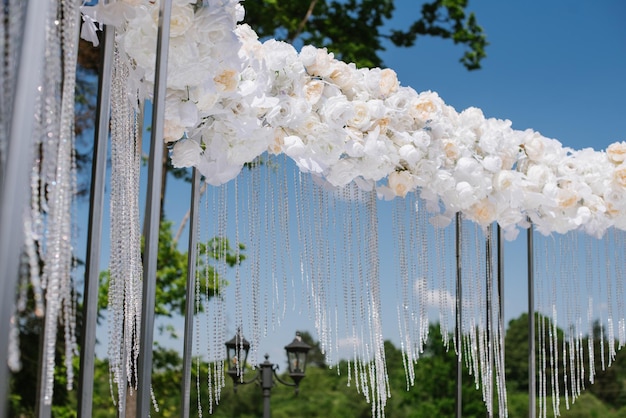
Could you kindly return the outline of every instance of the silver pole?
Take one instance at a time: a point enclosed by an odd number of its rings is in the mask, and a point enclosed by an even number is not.
[[[200,185],[200,176],[195,168],[192,170],[192,188],[189,227],[188,261],[187,270],[186,308],[185,313],[183,364],[181,418],[189,418],[190,412],[191,379],[192,353],[193,327],[195,292],[196,266],[196,249],[198,238],[197,226],[199,217]]]
[[[455,225],[456,231],[456,240],[455,244],[456,256],[456,338],[457,353],[456,384],[456,418],[462,418],[462,279],[461,238],[461,229],[462,217],[460,212],[457,212]]]
[[[505,370],[504,366],[505,362],[505,346],[504,342],[505,338],[504,307],[504,241],[501,227],[497,224],[497,251],[498,255],[497,264],[497,285],[499,309],[498,316],[499,337],[500,355],[498,360],[501,372],[504,376]],[[504,406],[503,399],[506,399],[506,388],[503,384],[501,390],[505,392],[499,395],[502,399],[499,398],[499,405]],[[500,416],[502,416],[502,412],[500,410]]]
[[[492,296],[493,288],[493,263],[492,265],[493,251],[493,227],[490,223],[487,230],[486,245],[485,252],[486,250],[486,337],[488,345],[487,350],[487,361],[489,365],[489,370],[492,371],[490,377],[493,378],[493,366],[494,362],[493,353],[494,342],[492,340],[496,334],[493,333],[493,300]],[[493,408],[493,391],[490,401]],[[493,409],[489,414],[489,416],[493,416]],[[489,379],[492,388],[494,386]]]
[[[504,302],[503,304],[504,296],[504,243],[502,231],[500,226],[498,224],[497,229],[497,249],[498,247],[497,274],[498,297],[499,303],[499,309],[500,333],[501,337],[504,336]],[[502,354],[501,354],[504,359],[504,344],[501,348]]]
[[[6,152],[6,163],[3,174],[3,182],[0,186],[0,261],[2,272],[0,279],[0,355],[2,362],[0,369],[0,416],[4,416],[8,402],[9,370],[5,359],[8,359],[8,346],[11,318],[14,312],[15,294],[20,256],[23,249],[24,236],[22,220],[29,190],[28,182],[33,150],[33,129],[37,88],[41,81],[41,69],[43,64],[46,22],[49,2],[28,2],[25,6],[23,36],[19,61],[10,129]]]
[[[527,232],[528,287],[528,370],[529,386],[528,390],[529,398],[529,417],[535,417],[536,413],[536,369],[535,346],[535,326],[534,303],[534,259],[533,236],[533,227],[531,223]]]
[[[150,394],[152,367],[152,357],[156,288],[156,276],[158,252],[158,240],[161,212],[160,214],[161,181],[163,169],[163,136],[168,57],[171,8],[172,0],[165,0],[160,3],[156,55],[154,97],[152,118],[151,145],[149,160],[146,211],[144,220],[145,226],[144,271],[142,293],[142,305],[139,355],[138,360],[138,374],[137,417],[146,417],[150,416]]]
[[[95,350],[98,304],[100,258],[104,204],[106,170],[110,112],[111,83],[114,37],[114,28],[107,25],[104,29],[101,47],[102,65],[100,73],[98,88],[98,106],[96,114],[96,129],[94,141],[88,231],[83,306],[83,321],[81,331],[81,345],[78,389],[78,416],[87,418],[92,416],[92,406],[95,359]]]

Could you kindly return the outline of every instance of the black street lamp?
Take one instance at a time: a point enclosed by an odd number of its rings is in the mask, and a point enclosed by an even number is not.
[[[250,380],[244,380],[245,367],[250,346],[249,342],[244,337],[239,329],[234,337],[225,343],[227,350],[227,373],[233,379],[234,385],[234,390],[236,393],[238,385],[259,382],[262,390],[264,402],[263,414],[263,418],[270,418],[270,403],[271,389],[275,384],[275,380],[287,386],[295,387],[296,396],[299,391],[299,382],[305,377],[306,361],[308,352],[311,347],[303,341],[299,333],[296,331],[296,336],[292,342],[285,346],[288,359],[289,374],[294,383],[287,382],[281,379],[276,372],[279,366],[269,362],[269,355],[265,354],[265,361],[259,365],[259,369],[256,375]]]

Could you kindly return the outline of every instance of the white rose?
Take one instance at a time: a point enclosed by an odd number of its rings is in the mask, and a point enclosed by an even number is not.
[[[353,116],[354,110],[349,101],[342,95],[331,97],[324,103],[323,107],[320,111],[322,122],[327,123],[330,128],[338,127],[342,127],[346,125],[348,120]]]
[[[380,68],[375,68],[373,69],[362,69],[359,71],[363,74],[363,79],[366,89],[373,98],[383,98],[387,97],[398,90],[399,85],[396,73],[390,69],[381,70]]]
[[[197,166],[200,162],[203,151],[200,145],[195,140],[187,139],[176,143],[171,153],[171,161],[173,166],[178,168],[185,167],[190,167]]]
[[[371,126],[371,121],[369,112],[369,108],[367,103],[363,101],[353,101],[352,103],[354,111],[353,117],[348,121],[348,125],[355,128],[365,131]]]
[[[610,145],[609,146],[606,151],[609,160],[615,164],[621,164],[626,158],[626,142],[617,142]]]
[[[574,191],[570,189],[558,189],[557,194],[557,202],[560,208],[565,209],[571,208],[577,204],[579,200],[578,194]]]
[[[528,158],[535,161],[540,160],[544,153],[545,149],[544,138],[536,133],[527,139],[523,145],[524,150]]]
[[[386,68],[382,70],[380,74],[379,89],[380,93],[383,97],[387,97],[398,90],[399,86],[399,82],[397,78],[397,75],[394,70]]]
[[[187,2],[182,4],[179,2],[175,2],[172,6],[171,12],[170,27],[170,37],[176,37],[184,35],[187,30],[191,27],[194,19],[194,11],[191,5]]]
[[[214,77],[213,79],[219,91],[226,92],[232,92],[236,90],[238,84],[239,76],[239,72],[233,69],[226,68]]]
[[[320,99],[324,90],[324,84],[321,80],[315,79],[311,79],[305,84],[304,89],[304,94],[307,101],[312,105],[314,105],[319,102]]]
[[[411,167],[415,166],[419,160],[423,157],[423,153],[416,148],[413,144],[405,144],[398,149],[398,153],[401,160],[403,160]]]
[[[415,186],[415,182],[410,172],[406,171],[394,171],[389,174],[388,179],[388,185],[395,194],[396,195],[401,197],[405,197],[409,191],[413,190]]]
[[[496,208],[493,202],[491,202],[488,198],[484,198],[476,203],[470,207],[468,215],[474,221],[478,223],[482,226],[486,226],[490,224],[495,221],[496,215]]]
[[[353,87],[356,81],[356,77],[355,75],[356,69],[353,64],[347,64],[342,61],[335,61],[332,69],[330,73],[329,78],[339,87],[344,91],[349,89]]]
[[[173,120],[168,119],[164,119],[164,125],[163,130],[164,142],[168,143],[177,141],[183,137],[186,131],[185,127],[180,124],[179,119]]]
[[[409,109],[409,113],[413,118],[417,122],[422,125],[427,121],[433,119],[436,114],[440,112],[443,103],[437,94],[433,92],[425,92],[420,94],[414,99],[413,99]]]
[[[613,180],[615,184],[623,188],[626,188],[626,163],[623,163],[618,166],[615,169],[613,173]]]
[[[307,71],[311,75],[316,75],[324,77],[330,76],[333,66],[334,57],[332,53],[328,53],[326,49],[319,49],[308,45],[303,47],[300,53],[300,58]]]

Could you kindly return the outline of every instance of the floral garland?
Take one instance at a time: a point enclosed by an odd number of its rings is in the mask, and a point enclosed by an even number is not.
[[[516,237],[519,227],[527,227],[529,220],[544,234],[580,230],[599,237],[612,226],[626,231],[626,142],[612,144],[604,153],[590,149],[574,150],[531,130],[513,131],[510,121],[487,118],[476,107],[457,112],[432,91],[418,93],[409,87],[401,87],[392,69],[361,69],[333,58],[333,53],[307,45],[298,53],[291,45],[273,40],[261,43],[250,26],[236,24],[243,19],[244,10],[237,0],[173,1],[164,140],[172,144],[171,159],[176,167],[197,167],[209,184],[218,185],[237,177],[243,166],[266,151],[273,154],[286,153],[304,172],[309,172],[337,188],[353,181],[365,190],[376,190],[380,198],[391,199],[417,190],[433,214],[432,223],[445,227],[457,211],[483,226],[498,222],[510,240]],[[129,56],[132,87],[148,100],[154,75],[158,6],[146,0],[129,0],[83,9],[87,21],[118,24],[117,41]]]

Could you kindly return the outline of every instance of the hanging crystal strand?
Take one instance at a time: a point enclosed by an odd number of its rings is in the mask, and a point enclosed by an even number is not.
[[[340,288],[336,278],[341,277],[341,269],[340,264],[342,263],[340,249],[343,238],[337,221],[338,207],[337,196],[335,192],[324,191],[324,197],[327,203],[324,221],[328,228],[326,236],[326,239],[329,244],[326,250],[327,261],[325,283],[327,304],[329,315],[327,338],[327,344],[324,352],[333,357],[335,344],[338,338],[336,320],[339,307],[340,298],[338,297]]]
[[[376,196],[374,192],[370,192],[369,198],[367,203],[369,218],[370,237],[368,246],[370,263],[369,272],[369,280],[371,288],[370,304],[371,312],[372,326],[370,329],[373,333],[374,364],[376,377],[374,385],[376,392],[376,417],[381,418],[384,414],[384,408],[386,404],[386,400],[390,397],[390,393],[387,369],[384,350],[384,339],[382,331],[381,314],[379,262],[378,227],[378,221]]]
[[[363,267],[365,261],[361,252],[363,249],[361,245],[356,245],[356,243],[363,243],[365,238],[363,231],[363,205],[358,202],[354,202],[354,219],[353,223],[355,232],[353,249],[356,256],[353,264],[355,267],[351,274],[352,282],[349,287],[352,310],[352,325],[351,323],[352,335],[353,363],[355,384],[358,392],[363,394],[367,402],[370,401],[366,383],[363,378],[364,374],[362,364],[362,359],[365,358],[365,350],[366,342],[362,340],[360,331],[361,325],[361,321],[365,320],[363,308],[358,292],[360,288],[360,278],[364,276]]]
[[[311,237],[314,250],[310,252],[311,259],[309,259],[311,275],[310,282],[310,291],[312,295],[313,306],[309,314],[313,314],[316,330],[323,344],[325,344],[326,318],[323,306],[324,295],[322,286],[324,266],[326,265],[325,254],[322,249],[325,244],[322,232],[323,228],[320,211],[322,206],[320,192],[316,186],[309,181],[311,188],[311,205],[314,209],[310,212]]]
[[[429,318],[428,308],[430,303],[429,285],[430,277],[429,267],[427,262],[428,258],[427,254],[422,254],[421,245],[423,244],[421,234],[419,203],[417,193],[411,193],[406,204],[405,216],[408,220],[403,223],[408,224],[408,238],[404,245],[407,249],[409,266],[409,279],[417,282],[417,292],[409,292],[409,301],[412,311],[412,315],[418,318],[418,328],[411,330],[413,345],[410,349],[413,351],[413,363],[415,363],[423,351],[425,342],[428,338]],[[424,251],[429,251],[427,246]]]
[[[60,115],[60,129],[51,140],[57,140],[55,160],[54,180],[48,184],[48,227],[46,235],[47,248],[44,260],[44,275],[47,280],[44,334],[44,349],[46,353],[44,388],[44,404],[51,405],[53,388],[55,361],[55,350],[58,322],[65,314],[67,324],[71,312],[72,296],[71,270],[72,264],[72,246],[71,209],[75,183],[73,179],[72,165],[74,136],[73,136],[75,71],[77,50],[77,30],[78,6],[72,2],[64,0],[61,4],[62,13],[61,30],[63,76]],[[71,389],[73,382],[73,369],[71,365],[72,358],[76,351],[76,341],[69,328],[65,334],[67,375],[67,386]]]
[[[626,328],[624,307],[625,301],[623,278],[624,274],[624,259],[622,241],[623,243],[623,231],[613,229],[610,235],[605,238],[611,241],[611,247],[614,249],[610,255],[614,260],[615,293],[616,307],[616,312],[615,321],[617,329],[617,349],[620,350],[626,342]]]
[[[418,253],[416,259],[416,263],[412,263],[411,277],[416,278],[420,277],[424,280],[418,298],[413,292],[413,305],[419,304],[420,327],[419,334],[419,344],[416,348],[417,352],[416,358],[424,351],[424,347],[428,340],[430,323],[429,310],[436,302],[432,297],[428,289],[436,289],[434,273],[430,270],[430,262],[433,252],[432,244],[428,237],[428,231],[429,225],[425,209],[420,211],[421,202],[417,194],[414,194],[412,206],[415,212],[411,218],[412,222],[415,221],[410,229],[412,233],[410,248],[414,248]]]
[[[264,168],[265,178],[263,185],[263,190],[265,195],[263,199],[263,209],[262,218],[266,221],[262,223],[264,228],[262,241],[269,244],[264,246],[266,254],[262,258],[270,261],[269,267],[269,271],[265,270],[263,274],[271,276],[270,296],[271,306],[267,307],[271,315],[269,319],[273,330],[280,325],[283,319],[281,312],[285,312],[280,307],[281,303],[284,307],[284,294],[282,298],[279,292],[278,273],[278,267],[277,262],[278,258],[276,242],[285,236],[277,227],[276,222],[276,217],[278,213],[276,198],[274,191],[273,182],[279,190],[281,186],[277,177],[273,180],[272,176],[273,170],[268,169],[267,165],[272,166],[277,165],[272,156],[268,155],[268,161]]]
[[[253,162],[250,169],[246,172],[242,179],[246,183],[242,190],[248,198],[242,203],[242,210],[246,211],[248,216],[248,233],[243,235],[248,237],[250,244],[249,254],[250,278],[250,283],[246,286],[249,290],[249,294],[250,306],[252,310],[252,335],[251,344],[252,358],[256,359],[256,353],[262,337],[266,335],[267,325],[268,320],[266,315],[262,320],[262,312],[264,307],[267,314],[267,294],[261,292],[260,276],[261,254],[260,218],[259,207],[261,206],[259,190],[260,188],[260,168]]]
[[[215,359],[213,368],[214,390],[214,398],[216,403],[219,400],[222,388],[225,384],[224,365],[224,343],[226,340],[227,318],[226,310],[227,308],[227,301],[225,292],[221,288],[221,284],[219,280],[216,283],[216,295],[220,295],[212,301],[215,307],[214,313],[211,315],[209,309],[206,314],[212,317],[207,319],[207,324],[213,324],[213,328],[210,335],[215,335],[214,341],[213,356],[209,355],[209,359]],[[230,211],[228,204],[228,185],[225,184],[217,189],[217,202],[214,206],[217,212],[214,216],[207,217],[209,222],[213,219],[218,219],[217,225],[213,224],[217,228],[215,233],[211,235],[218,238],[218,243],[223,243],[221,248],[215,246],[213,258],[214,262],[214,268],[218,273],[218,277],[225,277],[227,266],[225,254],[226,248],[226,240],[222,239],[227,235],[228,215]],[[237,256],[239,259],[239,242],[235,241],[235,247]],[[239,271],[239,263],[235,267],[237,275]],[[212,403],[210,406],[212,412]]]
[[[349,207],[351,210],[344,210],[341,215],[343,230],[343,249],[342,253],[347,258],[343,264],[342,284],[344,312],[344,323],[346,335],[352,331],[352,339],[354,336],[355,324],[353,315],[355,310],[354,289],[352,282],[354,275],[354,267],[352,245],[356,241],[353,220],[351,213],[355,213],[358,217],[358,210],[352,210],[352,208],[355,204],[353,201],[351,191],[354,186],[351,184],[342,189],[343,198],[345,206]],[[352,379],[352,370],[351,365],[355,358],[355,347],[353,344],[353,357],[347,361],[347,385],[350,386]]]
[[[301,247],[299,260],[300,276],[301,298],[307,302],[307,308],[310,308],[310,301],[305,290],[308,286],[308,273],[304,267],[308,265],[307,261],[308,257],[308,246],[309,242],[308,238],[305,218],[304,213],[304,208],[306,200],[304,190],[304,186],[302,182],[302,177],[299,171],[293,170],[293,176],[295,195],[295,201],[297,224],[297,237]],[[294,300],[293,308],[295,311],[296,305]]]
[[[240,269],[236,268],[235,277],[235,320],[236,330],[244,329],[243,318],[243,307],[245,303],[243,294],[242,292],[243,288]],[[239,221],[241,208],[239,203],[240,195],[240,175],[234,181],[234,209],[233,207],[235,226],[235,242],[240,243],[240,230]],[[256,361],[256,354],[257,342],[253,337],[250,345],[253,362]],[[240,254],[238,248],[238,244],[235,247],[237,261],[240,261]]]
[[[439,274],[434,274],[434,287],[440,289],[439,296],[438,305],[440,328],[442,337],[442,341],[447,351],[449,348],[449,311],[454,309],[450,302],[446,297],[449,293],[450,289],[448,285],[448,270],[446,267],[446,257],[445,248],[446,242],[443,228],[434,228],[435,254],[435,259],[437,263],[435,270]]]
[[[486,363],[487,355],[487,351],[485,335],[486,313],[484,282],[486,276],[485,267],[485,242],[484,235],[480,226],[474,222],[472,230],[474,245],[474,254],[470,258],[466,258],[469,268],[469,281],[471,285],[472,292],[470,294],[471,299],[468,311],[471,313],[470,318],[471,357],[469,358],[473,370],[476,389],[480,389],[484,376],[484,372],[483,368]],[[483,400],[487,403],[486,397],[488,390],[483,382]],[[489,413],[490,408],[487,404]],[[470,254],[467,250],[465,253]]]
[[[580,347],[582,343],[582,330],[580,326],[582,318],[581,315],[581,306],[580,283],[582,282],[579,252],[580,252],[578,236],[580,235],[575,232],[571,232],[567,235],[571,238],[571,243],[572,249],[569,254],[570,261],[567,266],[570,277],[570,284],[572,287],[572,299],[573,303],[572,310],[572,319],[573,333],[572,337],[574,345],[573,363],[575,375],[575,397],[578,398],[581,393],[582,377],[584,374],[584,369],[582,368]]]
[[[290,197],[294,194],[289,192],[289,188],[287,168],[287,158],[284,154],[279,165],[282,167],[281,173],[278,177],[279,181],[278,194],[274,197],[279,201],[277,213],[280,233],[284,238],[284,248],[285,254],[292,254],[291,246],[290,209]],[[282,265],[283,273],[282,284],[283,298],[282,317],[285,318],[287,304],[288,290],[288,277],[291,281],[291,292],[293,304],[295,305],[295,289],[293,264],[285,261]],[[273,244],[273,251],[277,253],[276,246],[276,242],[274,239]]]
[[[475,292],[476,278],[472,261],[475,256],[473,252],[475,248],[470,240],[470,225],[466,222],[461,221],[461,253],[460,253],[462,268],[461,284],[462,288],[459,307],[460,311],[461,325],[461,345],[457,348],[461,358],[470,375],[476,378],[476,374],[475,360],[477,356],[476,351],[476,343],[474,318],[475,299],[476,297]]]
[[[612,297],[614,291],[613,287],[611,259],[610,254],[611,254],[610,243],[610,239],[604,239],[604,252],[606,259],[605,269],[607,293],[607,306],[608,310],[607,315],[608,349],[608,367],[610,367],[615,359],[616,354],[615,347],[614,313],[613,296]],[[613,234],[610,230],[607,234]]]
[[[413,343],[409,329],[410,319],[410,312],[412,308],[409,301],[411,292],[409,283],[408,262],[405,233],[406,228],[404,215],[405,211],[405,199],[394,199],[392,215],[392,234],[394,245],[394,252],[396,259],[394,264],[398,266],[399,270],[398,281],[396,281],[396,296],[399,301],[397,308],[398,324],[404,369],[407,382],[407,391],[414,383],[414,370]]]
[[[109,288],[109,338],[108,353],[113,383],[117,385],[119,400],[124,399],[126,391],[126,382],[137,382],[134,378],[137,368],[138,342],[136,336],[140,331],[142,264],[140,250],[141,237],[139,215],[139,173],[141,160],[137,118],[129,98],[133,96],[127,89],[128,70],[117,44],[114,49],[114,64],[112,80],[111,149],[111,214],[111,246]],[[119,403],[120,413],[124,403]]]
[[[326,329],[321,349],[327,359],[334,359],[336,355],[336,349],[338,342],[338,316],[340,308],[341,295],[344,278],[344,256],[341,252],[345,238],[338,216],[340,216],[340,202],[339,190],[328,191],[319,186],[322,203],[325,207],[322,216],[322,226],[325,230],[324,238],[326,245],[324,249],[326,262],[324,268],[322,283],[324,294],[323,306],[327,312]]]
[[[539,372],[544,386],[547,385],[547,375],[546,370],[548,362],[545,358],[549,355],[549,361],[551,373],[550,379],[553,410],[557,413],[559,409],[558,353],[558,325],[557,310],[558,282],[553,273],[557,269],[556,262],[556,252],[553,245],[554,241],[536,236],[535,240],[536,244],[535,258],[536,270],[536,278],[535,295],[538,311],[551,312],[549,320],[546,313],[540,317],[543,324],[540,336],[541,340],[540,348],[543,358]],[[542,405],[544,412],[546,409],[546,395],[542,388]],[[548,339],[545,338],[546,324],[548,329]],[[548,354],[546,354],[546,344],[548,348]]]
[[[395,222],[398,236],[394,238],[394,242],[398,242],[400,246],[399,257],[402,303],[400,307],[403,317],[402,325],[405,336],[403,340],[404,347],[403,354],[405,365],[405,374],[407,378],[407,389],[415,384],[415,370],[414,366],[422,349],[423,344],[422,339],[424,325],[422,321],[424,320],[423,309],[427,303],[427,299],[426,276],[418,277],[416,272],[408,267],[409,257],[409,249],[416,247],[406,242],[406,236],[404,232],[406,224],[407,205],[410,205],[406,199],[394,199],[396,207],[399,211]],[[412,318],[414,317],[415,301],[414,297],[415,290],[412,285],[413,280],[417,280],[420,315],[418,340],[414,338]],[[414,228],[408,228],[409,234],[413,237],[416,231]],[[409,212],[409,222],[413,218]]]
[[[589,369],[588,376],[589,382],[593,385],[595,376],[595,360],[594,329],[593,324],[594,318],[593,313],[594,311],[593,306],[594,288],[593,284],[594,280],[593,271],[593,259],[592,242],[589,237],[584,237],[585,257],[585,279],[587,299],[587,324],[588,342],[587,346],[588,354],[588,365]]]

